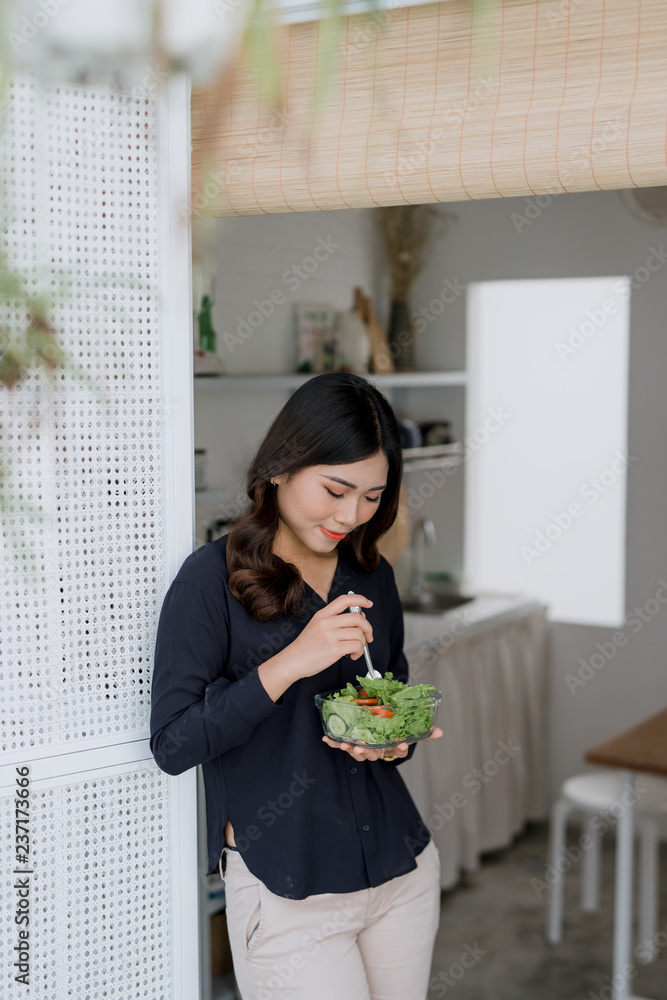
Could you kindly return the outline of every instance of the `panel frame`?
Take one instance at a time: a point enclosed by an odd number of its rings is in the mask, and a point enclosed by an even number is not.
[[[159,168],[158,191],[161,315],[159,336],[162,350],[161,393],[161,444],[163,464],[162,503],[165,581],[169,582],[194,546],[194,462],[191,246],[190,220],[180,210],[190,200],[190,81],[184,74],[170,76],[157,94],[159,121],[156,154]],[[170,1000],[190,1000],[199,993],[199,951],[197,770],[193,768],[181,776],[167,778],[171,869],[163,874],[169,881],[170,944],[172,990]],[[15,790],[16,766],[29,765],[31,789],[36,791],[139,769],[158,770],[149,747],[148,729],[3,752],[0,762],[0,795]]]
[[[165,574],[168,581],[174,577],[182,561],[193,550],[195,535],[194,485],[194,408],[192,284],[192,253],[189,217],[181,211],[181,205],[190,203],[190,80],[185,74],[174,74],[162,85],[159,95],[160,119],[160,162],[162,173],[160,180],[162,244],[164,256],[162,271],[162,336],[163,362],[162,397],[164,420],[164,464]],[[200,993],[199,938],[197,768],[170,779],[170,818],[173,865],[169,874],[171,890],[173,978],[175,1000],[189,1000]]]

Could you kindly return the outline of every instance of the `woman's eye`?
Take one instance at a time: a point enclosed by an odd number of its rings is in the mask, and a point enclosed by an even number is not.
[[[338,494],[333,492],[332,490],[325,486],[325,488],[330,495],[331,496],[336,499],[341,499],[343,496],[343,494]],[[368,497],[364,498],[369,502],[375,504],[379,503],[381,496],[379,496],[374,498]]]

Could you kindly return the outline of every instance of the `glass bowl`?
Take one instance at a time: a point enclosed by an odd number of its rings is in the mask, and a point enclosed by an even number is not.
[[[424,697],[411,699],[402,703],[368,706],[364,706],[341,700],[334,700],[330,697],[338,692],[331,691],[316,695],[314,699],[319,713],[324,732],[329,738],[337,742],[374,749],[383,749],[403,743],[411,743],[428,738],[432,733],[435,725],[438,708],[441,702],[441,693],[437,691]],[[391,716],[382,713],[392,712]]]

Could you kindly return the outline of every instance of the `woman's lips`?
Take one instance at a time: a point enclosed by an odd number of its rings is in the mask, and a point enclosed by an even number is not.
[[[328,538],[336,540],[340,540],[345,537],[345,533],[338,533],[332,532],[328,530],[321,526],[320,527],[323,532]]]

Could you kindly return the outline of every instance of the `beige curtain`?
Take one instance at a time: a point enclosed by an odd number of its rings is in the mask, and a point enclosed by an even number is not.
[[[446,628],[431,643],[405,644],[412,683],[431,682],[443,693],[436,721],[444,736],[430,743],[422,743],[411,760],[401,765],[400,772],[441,855],[441,888],[451,888],[459,881],[461,870],[477,871],[482,853],[508,846],[529,820],[545,819],[547,811],[545,720],[549,625],[546,607],[529,602],[484,624],[463,626],[455,635]]]
[[[499,0],[490,14],[472,13],[468,0],[448,1],[344,18],[334,79],[322,112],[313,124],[307,114],[318,55],[319,22],[283,26],[287,79],[283,107],[272,108],[241,66],[227,80],[225,103],[214,106],[212,95],[201,89],[192,95],[193,173],[193,209],[202,216],[247,215],[517,196],[667,184],[667,10],[663,0]]]

